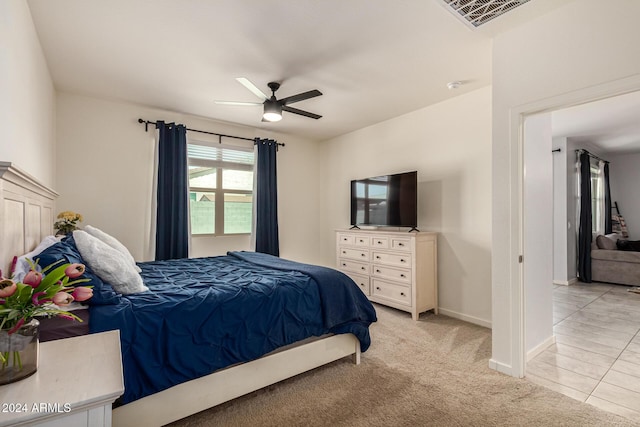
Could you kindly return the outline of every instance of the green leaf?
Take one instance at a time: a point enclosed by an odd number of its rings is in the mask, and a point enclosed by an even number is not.
[[[54,262],[42,269],[43,274],[47,274],[45,273],[47,272],[57,264],[58,264],[65,261],[65,259],[61,259],[59,260]],[[40,261],[37,258],[36,263]]]
[[[44,290],[55,284],[64,277],[66,277],[64,273],[66,268],[71,264],[66,263],[56,268],[52,271],[46,274],[40,285],[36,288],[36,293]]]

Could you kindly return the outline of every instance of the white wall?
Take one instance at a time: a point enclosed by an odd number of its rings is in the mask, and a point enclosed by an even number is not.
[[[55,92],[45,59],[32,20],[26,1],[22,0],[0,1],[0,127],[3,133],[0,145],[0,161],[14,162],[21,169],[40,180],[46,185],[55,189]]]
[[[418,170],[418,222],[420,231],[436,231],[441,233],[438,240],[439,306],[442,313],[462,318],[489,327],[491,315],[490,290],[490,261],[491,257],[490,234],[490,185],[491,98],[489,86],[453,99],[323,142],[324,159],[322,173],[323,203],[322,238],[322,260],[325,265],[335,266],[335,229],[349,227],[350,180],[354,179],[413,170]]]
[[[625,219],[629,233],[629,239],[634,240],[640,240],[640,194],[636,186],[640,183],[640,153],[634,153],[631,154],[606,155],[606,159],[610,161],[610,183],[612,199],[612,205],[616,200],[619,206],[620,212]]]
[[[57,189],[61,195],[58,202],[58,209],[80,212],[85,216],[84,224],[94,225],[113,235],[126,245],[137,260],[150,260],[149,250],[152,240],[150,234],[155,130],[150,126],[148,133],[136,119],[173,121],[186,124],[190,128],[251,138],[255,136],[274,138],[287,145],[280,149],[278,157],[278,172],[280,247],[281,256],[305,262],[317,262],[319,256],[318,235],[319,210],[318,191],[318,143],[303,139],[161,110],[143,106],[64,93],[59,93],[57,99],[58,116],[57,127],[58,148]],[[249,250],[249,235],[216,237],[194,237],[190,256],[209,256],[225,254],[229,250]],[[217,137],[188,132],[188,138],[217,141]],[[223,139],[224,144],[240,143],[230,139]]]
[[[541,114],[527,117],[524,126],[524,241],[525,323],[526,353],[541,349],[553,336],[552,284],[553,276],[553,222],[554,214],[553,210],[554,198],[553,178],[554,166],[552,150],[552,125],[551,114]]]
[[[552,156],[553,168],[553,283],[568,285],[568,245],[567,232],[568,216],[567,212],[568,208],[568,198],[567,193],[570,191],[568,187],[567,161],[568,157],[567,150],[567,138],[553,138],[552,143],[552,149],[561,151],[555,151]]]
[[[491,366],[504,372],[520,375],[521,334],[519,309],[521,290],[517,260],[521,219],[519,206],[518,167],[521,157],[517,122],[519,111],[527,106],[531,108],[552,108],[555,102],[562,103],[571,98],[574,102],[589,101],[605,84],[633,91],[626,82],[640,73],[640,56],[635,54],[640,33],[636,18],[640,12],[640,2],[633,0],[611,0],[603,9],[601,0],[582,0],[570,3],[519,27],[499,35],[494,39],[492,68],[493,94],[493,186],[492,288],[493,322],[493,350]]]

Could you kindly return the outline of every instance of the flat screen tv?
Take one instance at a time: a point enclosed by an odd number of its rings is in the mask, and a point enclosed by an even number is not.
[[[413,229],[417,227],[417,171],[373,177],[351,181],[351,226],[380,226],[409,227]]]

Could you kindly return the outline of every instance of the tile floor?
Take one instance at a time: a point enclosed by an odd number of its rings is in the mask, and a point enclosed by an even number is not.
[[[630,287],[597,283],[586,284],[580,283],[572,286],[554,285],[553,296],[554,328],[556,343],[527,363],[527,379],[576,399],[640,422],[640,294],[627,292]]]

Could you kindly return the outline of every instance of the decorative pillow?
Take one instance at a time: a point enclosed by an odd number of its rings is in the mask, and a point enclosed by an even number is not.
[[[92,270],[91,268],[81,256],[75,244],[73,237],[69,236],[49,247],[34,258],[38,259],[40,267],[45,267],[53,263],[62,259],[69,263],[81,263],[86,265],[85,273],[80,277],[89,279],[89,282],[82,282],[81,286],[93,286],[93,296],[85,302],[90,305],[100,305],[117,304],[121,301],[119,296],[108,283],[104,283]]]
[[[616,240],[614,240],[604,235],[598,235],[596,239],[596,242],[599,249],[611,250],[615,250],[616,248]]]
[[[604,236],[610,239],[617,242],[622,236],[618,233],[609,233],[611,234],[607,234]]]
[[[15,267],[13,275],[13,280],[18,281],[22,281],[24,277],[30,269],[30,265],[27,261],[27,258],[33,260],[36,256],[49,247],[59,242],[59,240],[54,236],[46,236],[37,246],[36,248],[29,252],[19,257],[18,258]]]
[[[111,284],[115,291],[125,295],[148,291],[140,275],[135,271],[128,258],[119,251],[84,231],[77,230],[73,232],[73,237],[80,253],[82,257],[96,274],[105,282]]]
[[[617,247],[619,250],[628,251],[635,251],[640,252],[640,241],[636,240],[637,241],[623,240],[618,240],[617,243]]]
[[[134,258],[126,247],[122,243],[112,236],[95,227],[89,226],[91,225],[87,225],[82,229],[92,236],[100,240],[108,245],[113,248],[121,252],[130,261],[134,268],[138,273],[142,270],[137,266]]]

